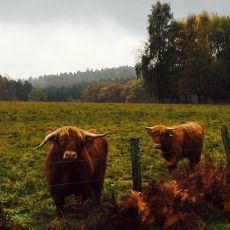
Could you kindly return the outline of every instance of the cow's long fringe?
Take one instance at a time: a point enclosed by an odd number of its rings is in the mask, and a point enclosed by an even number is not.
[[[59,137],[61,137],[65,136],[69,137],[69,131],[71,130],[75,132],[76,132],[77,136],[78,135],[83,141],[85,137],[84,131],[76,127],[68,126],[64,126],[64,127],[57,129],[57,133]]]
[[[214,166],[211,158],[206,156],[204,160],[199,163],[193,171],[186,168],[178,169],[173,176],[173,180],[166,182],[160,180],[151,182],[143,191],[142,193],[131,192],[128,199],[115,206],[110,209],[100,227],[103,229],[118,229],[122,227],[122,229],[151,229],[154,227],[162,227],[166,229],[203,229],[206,223],[217,220],[221,221],[230,220],[230,217],[226,211],[230,212],[230,200],[226,200],[226,197],[230,197],[230,189],[229,178],[226,167],[222,165],[218,166]]]

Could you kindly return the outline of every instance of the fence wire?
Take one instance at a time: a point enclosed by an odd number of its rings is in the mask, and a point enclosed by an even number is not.
[[[132,133],[136,133],[145,132],[145,131],[139,128],[135,129],[124,129],[120,129],[112,130],[110,134],[108,135],[110,135],[118,133],[123,133],[125,137],[121,138],[120,137],[120,142],[117,142],[117,146],[121,145],[125,143],[127,143],[125,145],[121,147],[123,151],[123,148],[125,152],[126,153],[119,154],[119,158],[125,157],[125,160],[127,160],[127,156],[131,157],[130,151],[130,147],[128,145],[130,142],[130,138],[132,137]],[[147,145],[142,145],[141,142],[144,141],[148,140],[149,144],[151,142],[148,147],[150,149],[155,149],[152,145],[152,141],[149,136],[145,136],[147,137],[139,137],[140,142],[141,160],[143,160],[146,165],[146,161],[149,165],[155,160],[154,156],[150,156],[146,154],[145,153]],[[103,181],[106,178],[97,178],[99,179],[80,181],[74,181],[66,183],[52,184],[48,186],[52,187],[65,186],[69,185],[73,185]],[[82,159],[78,159],[76,160],[70,160],[60,161],[48,162],[45,164],[50,165],[74,164],[77,162],[89,162],[89,160]],[[94,158],[90,158],[91,161],[96,161],[100,160],[105,159],[111,163],[111,159],[109,159],[110,154],[110,150],[107,157]],[[202,149],[200,148],[192,148],[190,149],[185,149],[181,150],[184,152],[199,151]],[[215,162],[217,165],[218,163],[223,164],[224,160],[222,159],[217,159],[216,160],[214,156]],[[165,151],[166,154],[174,153],[179,152],[175,150],[171,150],[169,151]],[[0,162],[0,166],[5,168],[6,164]],[[221,141],[216,140],[217,143],[218,141],[218,145],[222,145]],[[152,153],[157,151],[161,153],[161,150],[153,150]],[[131,160],[129,166],[131,170]],[[130,181],[132,180],[131,175],[129,179]],[[112,153],[113,157],[117,155]],[[126,149],[124,148],[129,148],[127,152]],[[225,156],[223,153],[223,158],[225,158]],[[166,167],[164,171],[167,171]],[[162,159],[163,163],[164,159]]]
[[[99,178],[97,179],[90,180],[78,181],[71,182],[65,183],[55,184],[47,185],[50,187],[55,187],[62,186],[71,185],[88,183],[99,182],[104,180],[104,178]]]

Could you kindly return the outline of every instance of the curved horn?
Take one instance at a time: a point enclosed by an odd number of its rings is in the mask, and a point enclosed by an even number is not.
[[[112,131],[109,131],[105,133],[101,134],[93,133],[85,131],[84,132],[85,136],[95,138],[103,137],[110,133]]]
[[[40,148],[46,144],[51,138],[56,136],[57,134],[57,130],[47,135],[43,141],[36,147],[34,148],[36,149]]]
[[[150,127],[140,126],[143,128],[147,130],[152,129],[154,127]]]
[[[167,126],[167,130],[171,130],[173,131],[177,128],[168,127]]]

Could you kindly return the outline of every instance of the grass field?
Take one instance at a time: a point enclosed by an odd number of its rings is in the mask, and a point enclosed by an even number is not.
[[[217,161],[225,159],[224,151],[220,134],[220,128],[223,123],[230,128],[230,105],[176,105],[170,104],[166,105],[154,104],[112,104],[46,103],[0,102],[0,201],[6,213],[11,220],[27,229],[79,229],[88,229],[96,222],[101,212],[95,210],[87,217],[72,218],[68,217],[62,221],[54,219],[54,203],[48,192],[44,174],[44,161],[48,146],[35,151],[34,147],[41,142],[48,130],[52,130],[65,125],[73,125],[84,129],[95,128],[104,131],[113,131],[107,138],[109,145],[109,153],[103,197],[103,204],[107,205],[113,189],[118,200],[125,198],[132,187],[129,137],[139,137],[142,156],[142,176],[144,185],[153,179],[164,178],[169,178],[165,161],[161,158],[160,153],[152,148],[152,142],[141,126],[151,126],[156,124],[175,125],[189,121],[195,121],[201,124],[205,130],[205,143],[203,152],[208,153]],[[210,229],[221,229],[230,226],[219,223],[210,224]]]

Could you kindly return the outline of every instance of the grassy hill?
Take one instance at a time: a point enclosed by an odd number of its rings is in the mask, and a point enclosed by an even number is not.
[[[4,211],[14,224],[17,224],[27,229],[72,229],[76,228],[87,229],[93,226],[101,215],[103,215],[103,211],[95,209],[87,216],[74,217],[69,215],[63,220],[54,220],[54,206],[53,201],[48,191],[44,175],[44,162],[46,153],[49,147],[48,145],[41,149],[35,151],[34,147],[43,139],[48,130],[53,130],[64,125],[74,125],[84,129],[95,128],[104,131],[113,131],[107,138],[109,145],[109,155],[103,197],[103,206],[107,205],[111,197],[111,191],[113,190],[118,200],[126,198],[132,186],[129,138],[134,137],[139,137],[142,156],[142,176],[144,185],[154,179],[164,178],[169,180],[166,163],[162,158],[159,151],[153,149],[151,140],[141,126],[150,126],[161,123],[168,126],[190,121],[195,121],[201,124],[205,130],[205,143],[203,153],[209,153],[217,162],[225,159],[224,151],[220,134],[220,126],[225,123],[230,129],[230,105],[199,105],[149,104],[104,104],[82,103],[46,103],[0,102],[0,136],[1,140],[0,149],[0,201]],[[213,223],[212,228],[224,227],[222,223]]]

